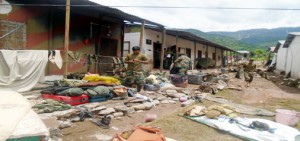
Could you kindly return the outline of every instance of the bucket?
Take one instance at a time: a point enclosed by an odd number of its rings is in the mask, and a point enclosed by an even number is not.
[[[293,126],[297,124],[299,120],[299,113],[297,113],[297,112],[293,110],[277,109],[276,110],[276,122],[286,125],[288,125]]]

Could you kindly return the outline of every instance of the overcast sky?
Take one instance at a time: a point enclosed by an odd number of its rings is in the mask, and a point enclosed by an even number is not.
[[[256,10],[234,10],[198,9],[164,9],[142,8],[131,8],[117,8],[123,11],[164,25],[170,28],[193,28],[205,31],[234,31],[246,29],[263,28],[290,27],[300,26],[300,10],[296,11],[278,11]],[[159,6],[202,7],[222,7],[245,8],[285,8],[289,9],[296,8],[300,9],[300,0],[90,0],[101,4],[111,6]]]

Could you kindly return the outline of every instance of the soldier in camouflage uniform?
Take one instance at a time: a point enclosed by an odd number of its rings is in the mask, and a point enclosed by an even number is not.
[[[143,73],[142,64],[148,64],[148,60],[146,56],[144,54],[140,53],[140,47],[136,46],[134,46],[133,48],[132,46],[133,54],[128,54],[125,59],[125,63],[129,64],[128,65],[126,74],[126,78],[125,82],[126,86],[132,87],[133,85],[137,85],[137,89],[139,93],[143,88],[145,83],[145,79]]]
[[[256,70],[256,65],[252,63],[255,61],[252,59],[250,59],[248,64],[244,64],[243,66],[244,70],[244,77],[247,84],[245,85],[248,87],[249,87],[251,82],[253,81],[254,74],[255,68]]]
[[[189,57],[184,54],[179,54],[179,58],[175,60],[174,65],[179,68],[179,72],[178,73],[179,75],[183,75],[187,74],[187,70],[190,70],[192,65],[191,60]]]

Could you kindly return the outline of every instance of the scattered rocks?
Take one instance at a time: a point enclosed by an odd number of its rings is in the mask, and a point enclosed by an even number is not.
[[[69,120],[72,122],[79,122],[80,121],[80,117],[78,116],[74,116],[76,117],[73,117]]]
[[[117,113],[113,113],[114,118],[115,117],[119,117],[124,116],[124,113],[122,112],[115,112]]]
[[[163,100],[162,99],[161,104],[169,104],[170,103],[169,100]]]
[[[127,111],[128,107],[124,105],[119,105],[121,106],[117,106],[113,108],[118,112],[123,112]]]
[[[176,101],[172,100],[169,100],[169,103],[172,104],[176,104]]]
[[[108,108],[104,106],[101,106],[97,107],[91,110],[93,112],[97,112],[105,109]]]
[[[135,109],[132,107],[128,107],[126,111],[125,113],[124,111],[124,115],[127,114],[131,114],[135,113]]]
[[[222,90],[227,86],[226,82],[222,81],[223,80],[218,80],[218,84],[216,86],[218,90]]]
[[[182,107],[188,106],[196,102],[197,101],[191,99],[189,100],[188,100],[182,103],[181,104]]]
[[[144,110],[137,110],[139,111],[135,111],[138,113],[144,112]]]
[[[160,104],[159,100],[153,100],[152,104],[153,103],[156,107],[157,106]]]
[[[175,98],[179,98],[183,96],[185,96],[185,94],[183,93],[175,93],[173,94],[166,94],[170,97]]]
[[[68,121],[60,121],[59,128],[62,129],[67,128],[72,126],[72,124],[70,120],[66,120]]]
[[[161,96],[155,99],[161,101],[162,101],[168,98],[164,97],[166,96]]]
[[[146,94],[152,95],[156,93],[152,91],[146,91]]]
[[[176,90],[166,90],[166,92],[169,96],[169,94],[173,94],[178,93]]]
[[[137,104],[139,105],[134,105],[133,107],[136,111],[141,110],[145,110],[146,109],[146,105],[144,104]]]
[[[146,110],[150,110],[154,105],[152,103],[148,102],[146,102],[145,104],[144,102],[145,108]]]
[[[179,101],[179,98],[174,98],[171,100],[178,101]]]
[[[114,108],[108,108],[104,110],[103,110],[98,113],[100,115],[106,115],[116,112]]]

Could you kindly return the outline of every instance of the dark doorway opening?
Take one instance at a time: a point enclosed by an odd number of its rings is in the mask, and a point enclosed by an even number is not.
[[[101,74],[105,74],[110,72],[114,69],[112,68],[113,60],[112,56],[117,56],[117,52],[118,40],[105,38],[101,38],[100,45],[99,53],[100,57],[98,58],[98,62],[94,62],[97,63],[98,63],[98,69],[100,73]]]
[[[190,59],[191,57],[191,49],[187,48],[186,49],[186,54]]]
[[[202,51],[198,51],[198,59],[202,59]]]
[[[159,43],[154,43],[153,46],[153,51],[154,65],[153,67],[156,68],[160,68],[160,59],[162,51],[161,52],[162,45]]]
[[[117,50],[118,40],[105,38],[101,38],[100,45],[100,47],[99,54],[105,56],[117,56]]]

